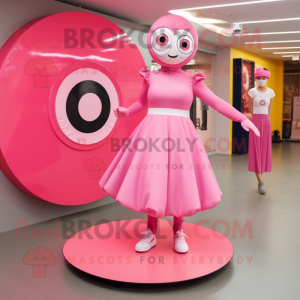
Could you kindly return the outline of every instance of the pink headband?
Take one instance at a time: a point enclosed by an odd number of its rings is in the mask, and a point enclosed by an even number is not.
[[[193,24],[185,18],[180,16],[169,14],[171,15],[166,15],[160,18],[154,22],[149,31],[147,38],[147,44],[149,52],[153,59],[158,63],[163,66],[180,67],[186,65],[190,61],[191,61],[195,54],[197,50],[198,46],[198,35],[196,30]],[[184,29],[188,31],[192,35],[194,39],[194,49],[190,56],[182,62],[178,64],[172,65],[162,62],[151,48],[151,39],[152,35],[157,29],[162,27],[167,28],[176,33],[180,29]]]
[[[269,79],[271,75],[269,71],[263,69],[263,67],[257,67],[254,73],[254,79],[256,79],[258,77],[264,77]]]

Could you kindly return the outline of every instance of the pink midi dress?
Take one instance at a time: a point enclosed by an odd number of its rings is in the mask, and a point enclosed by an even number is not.
[[[143,69],[139,72],[145,79],[145,95],[140,97],[139,101],[144,105],[148,104],[148,113],[133,132],[129,138],[129,143],[119,151],[101,179],[99,184],[108,194],[123,206],[131,210],[144,213],[154,217],[174,216],[178,217],[191,216],[201,211],[213,208],[220,202],[222,194],[204,148],[192,121],[188,116],[163,114],[165,108],[177,111],[189,112],[193,99],[193,94],[224,115],[236,121],[242,122],[246,117],[240,113],[227,103],[212,93],[203,82],[205,77],[201,72],[193,76],[179,68],[162,68],[159,73]],[[161,108],[162,113],[149,113],[153,109],[158,112]]]

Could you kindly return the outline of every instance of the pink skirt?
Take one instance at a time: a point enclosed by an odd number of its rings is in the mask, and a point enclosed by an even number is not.
[[[257,127],[260,133],[260,137],[257,137],[251,130],[249,133],[249,139],[248,160],[248,169],[249,171],[262,173],[267,172],[271,172],[272,168],[272,147],[271,126],[269,116],[268,114],[253,114],[252,119],[253,124]]]
[[[187,117],[164,115],[148,115],[141,122],[130,136],[131,143],[128,147],[119,151],[99,182],[100,186],[113,198],[123,206],[131,210],[147,214],[154,217],[174,216],[178,217],[191,216],[200,211],[214,208],[221,199],[221,192],[204,148],[191,120]]]

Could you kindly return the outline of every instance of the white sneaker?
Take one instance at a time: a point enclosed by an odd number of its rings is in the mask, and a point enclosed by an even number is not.
[[[140,233],[145,235],[135,246],[135,250],[138,252],[144,252],[148,251],[153,247],[156,245],[156,234],[153,234],[150,228],[148,228],[147,231],[143,232]]]
[[[188,252],[189,249],[188,245],[185,240],[185,237],[190,238],[185,234],[183,233],[183,229],[179,230],[174,234],[174,250],[179,253],[184,253]]]
[[[263,181],[259,181],[258,184],[258,189],[260,194],[266,194],[266,191],[264,186],[264,182]]]

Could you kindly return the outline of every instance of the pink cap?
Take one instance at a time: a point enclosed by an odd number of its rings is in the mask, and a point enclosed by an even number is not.
[[[149,31],[147,38],[147,44],[149,52],[153,59],[158,63],[163,66],[172,67],[180,67],[186,65],[190,61],[191,61],[195,54],[197,50],[198,46],[198,34],[193,24],[185,18],[180,16],[169,14],[171,15],[166,15],[160,18],[154,22]],[[162,62],[152,49],[151,44],[151,38],[154,32],[161,27],[170,29],[175,34],[177,30],[184,29],[188,31],[193,37],[194,41],[194,49],[190,56],[182,62],[174,65],[169,64]]]
[[[264,77],[269,79],[271,75],[269,71],[263,69],[263,67],[257,67],[254,73],[254,79],[256,79],[258,77]]]

